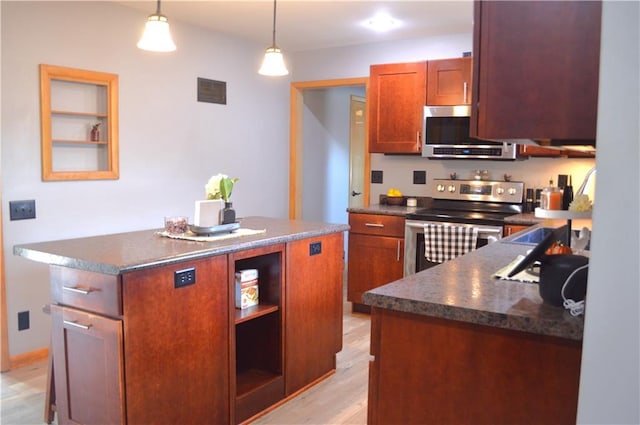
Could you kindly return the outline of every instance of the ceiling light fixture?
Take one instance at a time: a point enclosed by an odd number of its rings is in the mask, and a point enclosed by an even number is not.
[[[143,50],[158,52],[170,52],[176,50],[176,46],[171,37],[168,20],[160,11],[160,0],[158,0],[156,13],[148,16],[143,35],[137,44],[137,47]]]
[[[363,25],[375,31],[381,32],[385,32],[395,28],[400,24],[389,15],[385,13],[378,13],[378,14],[364,22]]]
[[[284,62],[284,59],[281,50],[276,45],[276,0],[274,0],[273,15],[273,35],[271,47],[267,48],[265,54],[262,65],[259,70],[259,74],[267,76],[281,76],[286,75],[289,73]]]

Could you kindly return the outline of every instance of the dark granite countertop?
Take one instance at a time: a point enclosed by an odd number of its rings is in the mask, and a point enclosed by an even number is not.
[[[348,208],[346,212],[352,213],[369,214],[386,215],[401,216],[403,217],[410,213],[414,212],[421,207],[416,207],[398,206],[381,204],[377,204],[364,207],[358,207]]]
[[[537,284],[500,280],[492,277],[493,273],[510,263],[517,255],[526,253],[533,246],[511,243],[509,237],[450,261],[369,291],[363,295],[363,302],[367,305],[405,312],[460,321],[489,326],[576,340],[582,340],[584,321],[583,316],[575,317],[561,307],[557,307],[544,303],[539,295]]]
[[[520,213],[522,214],[517,214],[509,216],[504,219],[505,224],[524,225],[535,225],[543,222],[544,219],[535,216],[534,213]]]
[[[266,229],[264,233],[210,242],[180,240],[163,237],[156,234],[160,229],[154,229],[123,233],[37,243],[14,246],[14,254],[34,261],[113,275],[188,260],[223,254],[334,233],[347,231],[350,227],[345,224],[333,224],[261,217],[248,217],[239,219],[242,228],[261,230]]]

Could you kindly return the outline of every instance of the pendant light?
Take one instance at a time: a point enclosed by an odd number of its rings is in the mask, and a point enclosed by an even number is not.
[[[171,37],[168,20],[160,11],[160,0],[158,0],[156,13],[149,16],[146,23],[144,32],[141,38],[137,44],[137,47],[143,50],[158,52],[171,52],[176,50],[176,46]]]
[[[276,0],[274,0],[273,21],[273,35],[271,47],[267,48],[261,68],[259,70],[259,74],[267,76],[281,76],[286,75],[289,73],[285,65],[281,50],[276,45]]]

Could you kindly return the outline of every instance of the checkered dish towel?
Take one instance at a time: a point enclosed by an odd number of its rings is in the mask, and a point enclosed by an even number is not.
[[[450,260],[466,253],[476,248],[478,228],[470,226],[463,226],[432,224],[424,223],[425,256],[428,261],[439,263]]]

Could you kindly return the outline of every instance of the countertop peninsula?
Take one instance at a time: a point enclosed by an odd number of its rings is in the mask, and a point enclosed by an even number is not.
[[[584,321],[583,317],[574,317],[562,308],[545,304],[540,297],[537,284],[496,279],[492,275],[520,255],[524,255],[533,246],[510,242],[515,238],[508,237],[450,261],[372,290],[363,294],[363,302],[367,305],[403,312],[531,333],[575,340],[582,340]]]
[[[122,273],[216,255],[224,254],[333,233],[347,231],[350,227],[345,224],[333,224],[263,217],[247,217],[238,219],[242,228],[258,230],[265,229],[264,233],[243,236],[211,242],[180,240],[163,237],[157,234],[161,229],[154,229],[21,245],[14,246],[14,254],[34,261],[100,273],[116,275]]]

